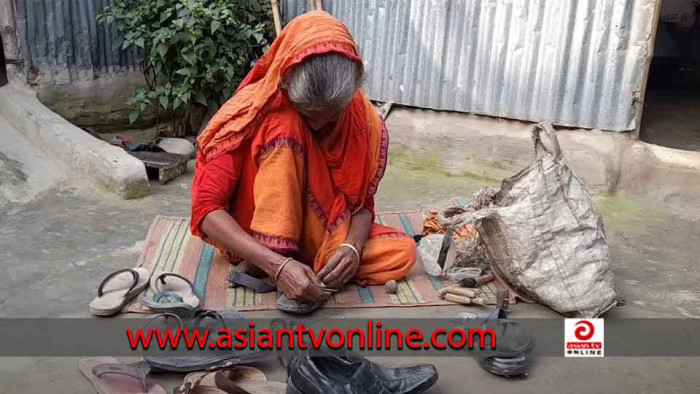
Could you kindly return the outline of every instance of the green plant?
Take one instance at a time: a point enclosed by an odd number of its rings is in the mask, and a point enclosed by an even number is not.
[[[263,0],[113,0],[98,17],[98,23],[114,24],[120,34],[119,49],[140,48],[143,53],[142,68],[147,86],[136,93],[127,103],[134,108],[128,117],[132,125],[147,108],[154,107],[157,114],[163,112],[174,117],[177,128],[193,129],[192,115],[197,112],[201,114],[213,112],[230,97],[251,66],[263,53],[272,37],[269,2]]]

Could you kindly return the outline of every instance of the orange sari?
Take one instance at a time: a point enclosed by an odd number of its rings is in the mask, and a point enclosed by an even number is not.
[[[352,37],[345,26],[325,12],[312,12],[294,19],[283,31],[242,82],[234,95],[216,114],[198,140],[197,162],[192,193],[192,232],[212,243],[199,229],[201,222],[210,211],[226,209],[247,232],[264,245],[286,256],[292,256],[313,267],[317,273],[338,246],[345,240],[353,214],[366,207],[374,216],[374,196],[387,164],[388,135],[383,123],[370,101],[361,92],[357,93],[334,125],[325,130],[322,137],[314,136],[280,89],[280,82],[287,71],[308,57],[332,52],[339,53],[362,64]],[[400,279],[409,272],[415,261],[415,244],[409,236],[396,230],[374,224],[362,253],[362,262],[356,279],[371,284],[381,284],[390,279]],[[241,259],[219,247],[220,251],[235,263]]]

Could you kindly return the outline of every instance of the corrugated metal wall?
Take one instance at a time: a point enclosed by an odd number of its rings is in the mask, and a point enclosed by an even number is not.
[[[347,24],[360,48],[366,67],[368,93],[372,99],[428,108],[469,112],[533,121],[548,120],[560,125],[621,131],[635,129],[636,93],[641,90],[645,57],[651,52],[648,47],[652,29],[655,0],[324,0],[324,9]],[[282,0],[282,13],[286,20],[305,12],[307,0]]]
[[[27,67],[36,67],[40,72],[43,83],[67,83],[77,80],[88,80],[102,73],[133,69],[138,63],[138,56],[135,51],[121,52],[114,47],[117,34],[115,27],[106,28],[97,24],[96,17],[110,0],[17,0],[17,26],[22,56]]]

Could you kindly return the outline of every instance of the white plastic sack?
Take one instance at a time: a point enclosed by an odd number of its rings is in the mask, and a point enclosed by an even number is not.
[[[559,313],[570,316],[593,317],[600,315],[616,304],[616,295],[613,283],[613,273],[602,219],[583,184],[562,159],[561,151],[553,129],[550,124],[538,124],[533,130],[537,160],[518,174],[503,181],[501,189],[490,207],[474,212],[465,212],[442,220],[452,225],[459,226],[469,223],[474,223],[493,257],[493,268],[517,290],[550,307]],[[552,144],[551,152],[540,140],[540,131],[545,131]]]
[[[429,276],[440,277],[454,264],[454,252],[453,248],[448,249],[448,253],[446,259],[445,265],[442,269],[438,264],[438,259],[442,246],[444,238],[444,234],[433,234],[423,237],[420,241],[417,248],[418,256],[423,264],[424,270]]]

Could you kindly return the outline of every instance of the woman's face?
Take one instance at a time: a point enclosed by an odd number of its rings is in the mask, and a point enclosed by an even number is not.
[[[337,120],[342,112],[342,110],[309,111],[299,110],[300,114],[310,128],[315,131],[321,130],[323,128],[327,125]]]

